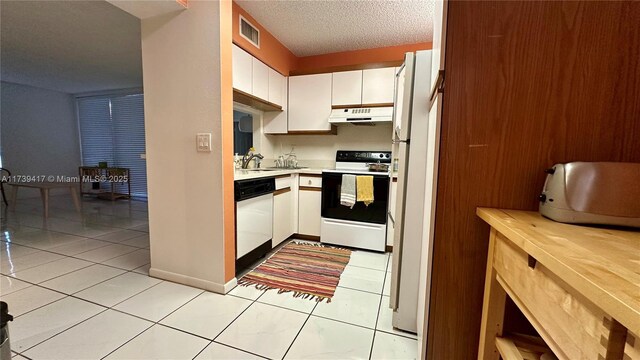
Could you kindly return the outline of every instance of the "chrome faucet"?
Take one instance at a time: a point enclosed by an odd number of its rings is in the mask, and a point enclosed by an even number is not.
[[[253,158],[257,158],[261,160],[265,157],[259,153],[253,153],[249,150],[247,153],[243,155],[241,167],[243,169],[247,169],[249,163]],[[259,167],[259,163],[258,166],[256,167]]]

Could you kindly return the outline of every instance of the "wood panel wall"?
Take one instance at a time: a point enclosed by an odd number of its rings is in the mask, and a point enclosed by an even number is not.
[[[446,70],[433,268],[433,280],[427,354],[429,359],[476,359],[489,229],[474,213],[477,206],[537,210],[537,196],[542,188],[545,177],[543,170],[557,163],[573,161],[625,161],[640,162],[640,2],[546,2],[532,1],[478,2],[450,1],[449,5],[446,51]]]

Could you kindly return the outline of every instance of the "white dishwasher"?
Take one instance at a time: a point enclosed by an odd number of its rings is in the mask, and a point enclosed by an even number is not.
[[[273,193],[275,189],[275,178],[260,178],[235,181],[236,227],[236,275],[269,252],[272,248],[273,214]]]

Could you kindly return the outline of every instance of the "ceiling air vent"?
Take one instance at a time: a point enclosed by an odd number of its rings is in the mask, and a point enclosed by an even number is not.
[[[260,32],[257,27],[252,24],[241,15],[239,16],[240,24],[240,35],[258,48],[260,48]]]

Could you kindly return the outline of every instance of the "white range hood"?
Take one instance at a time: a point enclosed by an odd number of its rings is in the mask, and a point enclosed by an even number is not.
[[[343,124],[347,123],[356,124],[362,124],[382,122],[392,122],[393,107],[372,107],[370,108],[357,108],[335,109],[332,110],[329,118],[329,123],[336,124]]]

